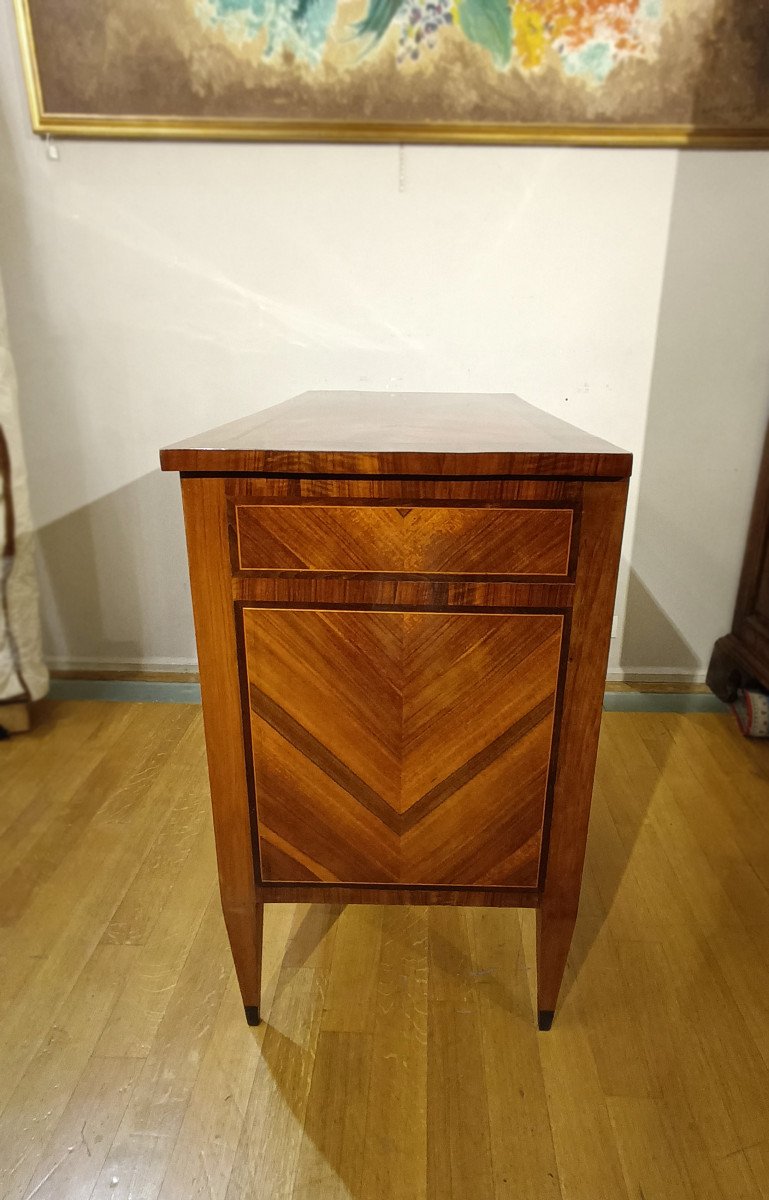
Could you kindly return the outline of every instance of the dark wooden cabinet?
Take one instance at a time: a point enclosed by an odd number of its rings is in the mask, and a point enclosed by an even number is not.
[[[181,474],[222,901],[247,1016],[258,1021],[263,903],[283,901],[503,905],[537,909],[539,1024],[549,1029],[577,913],[631,456],[509,396],[310,393],[161,452],[162,466]]]
[[[740,687],[757,684],[769,690],[769,431],[765,442],[731,632],[716,642],[708,669],[707,682],[716,695],[725,702],[733,702]]]

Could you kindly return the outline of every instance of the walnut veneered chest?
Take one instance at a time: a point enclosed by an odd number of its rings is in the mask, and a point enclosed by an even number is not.
[[[507,395],[317,392],[307,394],[162,451],[162,466],[181,475],[222,902],[247,1016],[258,1022],[263,903],[286,901],[500,905],[537,908],[539,1027],[549,1029],[577,913],[631,455]]]

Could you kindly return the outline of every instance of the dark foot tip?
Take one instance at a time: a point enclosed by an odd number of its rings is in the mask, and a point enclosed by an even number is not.
[[[554,1015],[554,1011],[550,1010],[538,1010],[538,1027],[539,1031],[549,1031],[552,1026]]]
[[[246,1019],[249,1026],[258,1026],[260,1023],[260,1010],[258,1006],[249,1006],[247,1004],[244,1008]]]

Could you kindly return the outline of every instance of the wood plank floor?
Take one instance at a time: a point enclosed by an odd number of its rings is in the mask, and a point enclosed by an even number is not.
[[[35,732],[0,744],[0,1197],[42,1200],[242,1200],[503,1200],[758,1200],[769,1197],[769,744],[744,742],[728,716],[618,713],[605,715],[583,898],[562,1004],[551,1034],[534,1029],[534,914],[518,911],[271,906],[266,915],[264,1024],[254,1031],[245,1025],[218,903],[199,708],[192,705],[85,703],[47,704]]]

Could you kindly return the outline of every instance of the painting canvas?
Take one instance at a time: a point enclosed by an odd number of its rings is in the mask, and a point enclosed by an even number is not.
[[[263,0],[15,0],[35,130],[80,135],[423,141],[602,142],[650,144],[769,145],[769,0]]]

